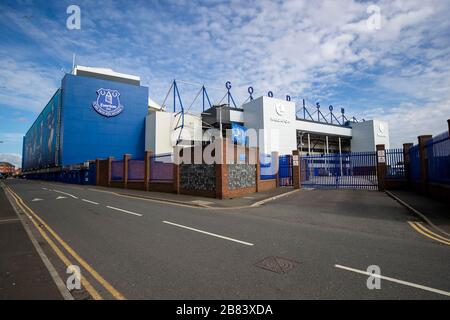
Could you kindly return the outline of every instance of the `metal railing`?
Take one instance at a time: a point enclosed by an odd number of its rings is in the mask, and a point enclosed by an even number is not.
[[[419,147],[420,146],[416,145],[409,149],[410,169],[410,175],[411,181],[419,181],[421,177],[420,162]]]
[[[145,168],[145,160],[131,159],[128,162],[128,180],[142,181],[144,180]]]
[[[387,169],[386,176],[389,179],[405,179],[405,171],[404,158],[403,149],[387,149],[385,150],[386,158],[386,165]]]
[[[111,180],[123,180],[123,171],[124,161],[122,160],[113,160],[111,163]]]
[[[448,132],[444,132],[434,137],[426,143],[426,149],[428,168],[428,182],[450,184],[450,138]]]
[[[173,160],[173,156],[170,152],[166,154],[152,155],[150,158],[150,182],[173,182],[174,167]]]
[[[376,170],[376,152],[354,152],[352,153],[301,156],[301,183],[303,187],[324,188],[336,188],[359,189],[371,189],[376,190],[378,187],[378,182]]]
[[[260,179],[263,180],[267,180],[276,179],[276,173],[278,168],[274,168],[274,163],[271,154],[260,154]]]

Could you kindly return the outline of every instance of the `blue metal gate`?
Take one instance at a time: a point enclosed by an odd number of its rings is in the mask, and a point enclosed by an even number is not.
[[[378,184],[376,169],[376,152],[352,152],[354,153],[301,156],[301,181],[302,187],[321,188],[336,188],[359,189],[372,189],[376,191]]]
[[[292,159],[292,155],[283,155],[279,157],[279,185],[282,186],[292,186],[293,184],[293,174]]]

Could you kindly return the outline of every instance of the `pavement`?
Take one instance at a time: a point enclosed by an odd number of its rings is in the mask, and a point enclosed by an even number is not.
[[[0,300],[26,300],[33,299],[44,300],[48,299],[55,300],[59,300],[63,298],[54,281],[49,271],[45,265],[22,224],[21,220],[12,207],[2,189],[0,189]]]
[[[6,180],[8,190],[35,221],[39,222],[42,231],[56,244],[61,253],[57,255],[36,230],[32,231],[63,281],[67,278],[64,261],[80,267],[83,280],[83,289],[71,292],[76,299],[353,299],[450,299],[450,242],[438,241],[415,229],[421,221],[401,204],[382,192],[358,190],[302,190],[253,206],[254,199],[225,208],[196,206],[189,203],[199,199],[190,197],[178,203],[121,194],[121,189],[104,189],[26,180]],[[372,271],[378,268],[382,274],[373,276]],[[381,278],[380,286],[370,286]]]
[[[449,236],[450,236],[450,204],[448,203],[438,201],[428,197],[424,196],[412,191],[402,190],[393,190],[388,192],[394,196],[394,198],[398,199],[408,205],[409,207],[414,209],[413,212],[416,211],[419,217],[432,225],[434,225],[437,230],[441,229],[441,232]]]

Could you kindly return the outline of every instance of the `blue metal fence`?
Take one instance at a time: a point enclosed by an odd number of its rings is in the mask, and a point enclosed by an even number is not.
[[[386,149],[385,151],[386,157],[387,175],[386,175],[388,179],[405,179],[405,173],[404,158],[403,149]]]
[[[170,153],[164,154],[154,155],[150,157],[150,182],[172,182],[173,180],[174,165],[173,164],[173,155]]]
[[[292,162],[292,155],[283,155],[279,157],[279,185],[282,186],[292,186],[293,184],[293,174],[292,169],[293,171]]]
[[[376,169],[376,152],[355,152],[353,153],[301,156],[301,183],[303,187],[320,188],[326,188],[371,189],[376,190],[378,183]]]
[[[420,167],[419,147],[420,146],[416,145],[412,147],[411,147],[409,151],[410,165],[410,177],[412,181],[419,181],[421,176]]]
[[[144,180],[145,168],[145,164],[144,160],[130,159],[128,162],[128,180],[131,180],[140,181]]]
[[[448,132],[445,132],[434,137],[434,138],[427,142],[426,147],[427,158],[428,166],[428,182],[450,184],[450,138]]]
[[[276,179],[276,173],[278,168],[275,168],[274,165],[275,165],[273,160],[271,154],[261,154],[260,157],[260,178],[261,180],[265,180]]]

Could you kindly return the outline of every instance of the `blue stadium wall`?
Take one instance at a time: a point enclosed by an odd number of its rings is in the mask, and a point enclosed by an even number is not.
[[[47,168],[56,166],[59,162],[58,141],[57,141],[59,133],[59,118],[61,107],[61,91],[59,88],[39,115],[24,137],[23,142],[22,168],[30,170],[31,169]]]
[[[143,158],[145,145],[145,120],[148,110],[148,87],[139,86],[112,81],[67,74],[62,81],[62,104],[60,145],[61,149],[61,160],[60,165],[65,166],[80,163],[98,158],[105,158],[111,156],[117,158],[122,158],[124,153],[131,154],[133,158]],[[93,103],[97,98],[97,92],[100,88],[116,90],[120,92],[120,103],[125,107],[121,113],[113,117],[106,117],[98,113],[93,107]]]
[[[90,160],[109,157],[121,158],[126,153],[131,154],[133,158],[143,158],[145,145],[145,119],[148,108],[148,87],[139,86],[112,81],[68,74],[62,80],[61,86],[37,118],[23,139],[23,152],[22,169],[27,170],[33,170],[78,164]],[[113,117],[106,117],[96,112],[92,105],[97,98],[97,92],[100,88],[116,90],[120,92],[120,103],[125,107],[121,113]]]

